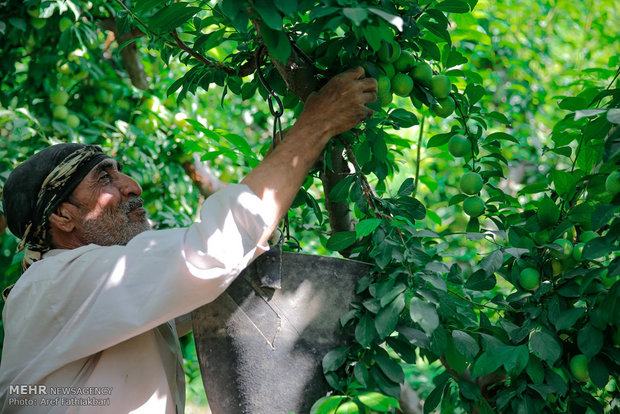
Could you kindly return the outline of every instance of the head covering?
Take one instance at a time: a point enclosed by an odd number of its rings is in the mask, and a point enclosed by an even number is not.
[[[56,209],[61,202],[65,201],[75,188],[91,170],[95,166],[107,157],[99,146],[89,146],[81,144],[64,143],[51,146],[37,153],[13,170],[6,181],[3,191],[3,205],[8,227],[21,241],[17,250],[26,249],[22,266],[23,271],[35,261],[40,259],[42,254],[50,249],[47,238],[47,223],[50,216]]]

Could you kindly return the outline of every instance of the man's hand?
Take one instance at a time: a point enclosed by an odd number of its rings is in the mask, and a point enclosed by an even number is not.
[[[304,109],[297,121],[286,133],[286,139],[282,140],[265,159],[246,176],[243,181],[265,204],[273,213],[273,220],[258,244],[265,243],[291,204],[312,165],[321,154],[324,147],[331,137],[344,132],[356,126],[362,121],[372,115],[373,111],[365,106],[367,103],[375,101],[377,97],[377,83],[375,79],[365,78],[363,68],[356,68],[335,76],[317,93],[311,95],[306,101]]]
[[[354,127],[364,120],[372,116],[373,112],[366,104],[375,101],[377,97],[377,81],[372,78],[366,78],[364,68],[358,67],[342,73],[334,77],[316,93],[311,94],[305,102],[304,109],[297,122],[298,125],[313,125],[315,129],[320,126],[326,128],[325,132],[331,137],[344,132]]]

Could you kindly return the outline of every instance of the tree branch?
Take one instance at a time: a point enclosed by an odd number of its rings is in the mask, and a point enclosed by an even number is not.
[[[341,151],[334,145],[330,152],[332,170],[323,167],[320,177],[323,184],[326,202],[326,207],[328,214],[332,233],[343,231],[350,231],[354,229],[354,221],[350,214],[348,203],[332,202],[329,198],[329,194],[336,184],[350,173],[348,166],[342,155]],[[293,52],[285,64],[270,56],[272,62],[287,85],[287,89],[299,97],[304,102],[312,92],[318,90],[322,85],[322,81],[316,74],[316,68],[300,55],[295,45],[291,42]],[[253,18],[252,22],[260,39],[260,24]],[[340,251],[343,256],[348,257],[348,250]]]
[[[143,90],[147,90],[149,85],[147,76],[141,61],[141,57],[138,51],[136,43],[134,42],[126,45],[119,51],[122,59],[124,68],[128,74],[133,85],[137,88]],[[146,35],[140,30],[135,28],[119,36],[117,24],[115,18],[107,18],[99,22],[99,26],[104,29],[112,32],[119,46],[128,41]]]
[[[206,163],[202,162],[197,154],[194,154],[193,159],[191,160],[184,161],[182,165],[185,171],[201,194],[206,198],[227,185],[216,177]]]

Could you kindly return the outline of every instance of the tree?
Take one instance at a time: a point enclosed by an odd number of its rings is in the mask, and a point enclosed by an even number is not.
[[[3,44],[2,102],[5,130],[10,130],[6,170],[35,148],[52,141],[51,136],[102,144],[116,154],[143,183],[160,226],[186,224],[199,197],[189,178],[172,183],[169,177],[207,178],[189,155],[212,147],[201,159],[231,178],[233,164],[239,173],[255,165],[270,143],[258,143],[249,126],[278,132],[277,122],[269,123],[265,101],[279,114],[280,106],[273,93],[282,98],[284,124],[301,110],[305,98],[331,76],[348,67],[360,65],[379,81],[380,93],[374,117],[355,130],[334,139],[298,194],[290,220],[297,237],[321,253],[335,252],[374,264],[375,271],[361,278],[356,291],[361,297],[340,320],[351,335],[351,345],[328,353],[322,363],[326,378],[335,393],[315,403],[315,412],[393,411],[407,369],[421,358],[435,366],[432,382],[423,391],[425,413],[438,408],[471,412],[581,412],[620,409],[618,332],[620,321],[618,182],[619,106],[617,40],[603,19],[609,14],[619,16],[618,6],[612,3],[588,12],[536,3],[547,14],[546,25],[535,27],[530,48],[520,47],[527,20],[511,19],[533,11],[509,3],[511,15],[498,5],[477,4],[476,0],[418,1],[316,1],[122,2],[116,2],[18,4],[1,21],[0,28],[9,40]],[[568,29],[583,16],[602,30],[596,47],[588,47],[588,38],[572,38],[597,65],[582,71],[561,59],[562,42],[537,43],[551,28]],[[169,109],[179,105],[217,105],[213,96],[198,93],[221,86],[221,119],[254,118],[248,127],[234,122],[213,129],[194,109],[175,117]],[[573,71],[568,86],[550,77],[540,84],[541,67],[554,64]],[[449,151],[454,136],[465,137],[467,153]],[[139,41],[160,58],[149,61],[140,57]],[[15,280],[20,256],[15,256],[7,274]],[[261,106],[242,113],[243,102]],[[547,100],[548,96],[560,96],[558,108]],[[16,242],[3,238],[5,251]],[[60,23],[68,17],[75,22],[69,27]],[[507,27],[521,25],[514,36]],[[185,66],[182,77],[173,69]],[[513,170],[522,178],[508,179]]]

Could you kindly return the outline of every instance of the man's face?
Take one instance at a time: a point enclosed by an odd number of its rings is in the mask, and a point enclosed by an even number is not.
[[[115,245],[125,245],[138,234],[151,228],[145,211],[142,207],[144,201],[139,197],[143,191],[137,182],[120,171],[120,165],[112,159],[106,159],[93,168],[72,193],[68,201],[79,209],[79,218],[76,224],[76,231],[84,245],[93,243],[104,246]]]

